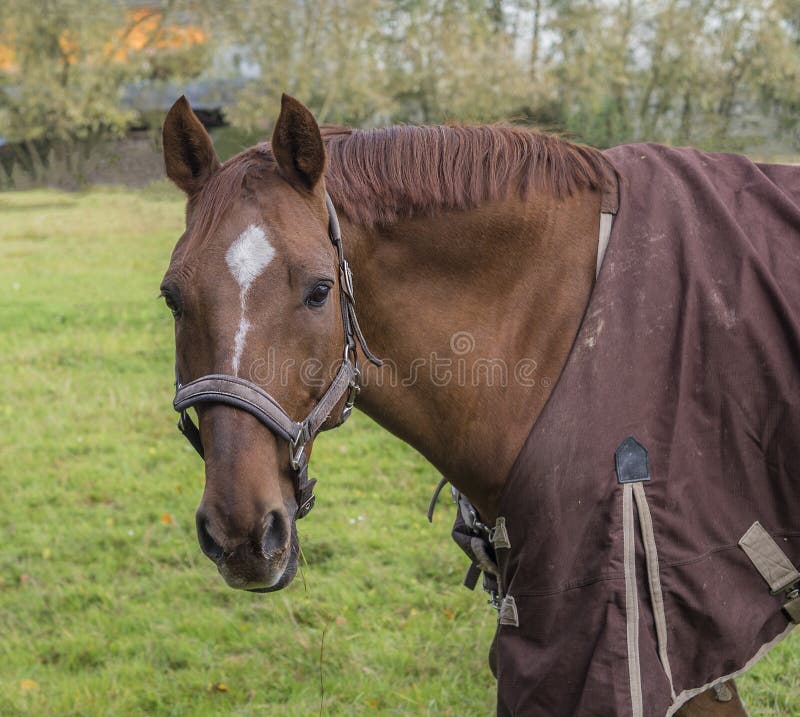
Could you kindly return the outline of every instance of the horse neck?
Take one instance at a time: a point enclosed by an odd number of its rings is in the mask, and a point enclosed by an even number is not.
[[[494,520],[499,493],[514,461],[561,372],[580,323],[594,280],[600,205],[600,193],[586,191],[561,201],[549,197],[486,203],[473,210],[404,219],[390,225],[368,228],[345,225],[344,234],[356,281],[359,321],[372,349],[387,361],[384,367],[365,366],[359,408],[423,454],[457,488],[468,496],[487,520]]]

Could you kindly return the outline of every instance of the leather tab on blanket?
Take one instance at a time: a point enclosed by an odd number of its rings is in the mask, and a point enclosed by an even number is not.
[[[518,612],[514,598],[510,595],[506,595],[502,601],[499,612],[499,624],[517,627],[519,626]]]
[[[800,574],[783,551],[757,520],[740,540],[739,544],[769,586],[772,594],[777,594],[790,587],[795,583],[800,581]]]
[[[505,517],[498,517],[494,528],[492,532],[491,540],[492,544],[495,549],[509,549],[511,545],[505,523]]]
[[[647,450],[632,436],[628,436],[615,451],[615,462],[618,481],[623,484],[650,480]]]
[[[783,608],[789,618],[796,624],[800,624],[800,596],[798,596],[788,602]]]

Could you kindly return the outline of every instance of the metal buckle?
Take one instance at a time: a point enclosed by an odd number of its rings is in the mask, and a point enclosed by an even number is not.
[[[296,512],[296,520],[304,518],[311,510],[315,504],[315,496],[312,492],[312,495],[300,506],[298,508]]]
[[[467,516],[462,515],[467,526],[475,535],[484,536],[492,543],[493,530],[480,521],[477,511],[473,505],[464,498],[463,494],[460,494],[461,498],[459,502],[466,505]]]
[[[341,421],[340,424],[345,422],[351,415],[354,405],[355,400],[361,389],[359,385],[356,383],[355,378],[350,383],[349,388],[349,392],[343,408]]]
[[[341,272],[343,276],[345,287],[345,292],[349,300],[353,305],[355,304],[352,274],[349,263],[346,259],[342,259],[341,266]]]
[[[482,575],[482,588],[489,596],[488,604],[496,610],[499,611],[502,605],[502,598],[498,591],[491,584],[485,571]]]
[[[352,412],[356,398],[360,392],[361,388],[358,383],[358,379],[360,375],[360,371],[356,363],[352,366],[353,374],[349,383],[349,389],[342,413],[342,417],[339,425],[348,419]],[[345,362],[349,361],[348,355],[349,350],[346,344],[345,349]]]
[[[303,423],[298,432],[298,436],[290,444],[290,464],[295,471],[299,471],[305,462],[304,449],[307,442],[306,431],[305,425]]]

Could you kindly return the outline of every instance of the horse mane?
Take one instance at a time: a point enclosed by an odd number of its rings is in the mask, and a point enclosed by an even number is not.
[[[365,226],[390,223],[402,217],[433,214],[438,211],[471,209],[485,201],[505,199],[515,194],[524,199],[533,191],[545,191],[557,197],[569,196],[581,189],[601,189],[606,178],[609,165],[599,150],[527,128],[498,124],[494,125],[395,126],[381,129],[361,130],[339,127],[322,127],[327,152],[326,185],[339,211],[351,222]],[[204,234],[212,229],[227,201],[246,186],[255,193],[260,173],[275,168],[275,160],[269,143],[261,143],[228,160],[208,182],[192,208],[197,224]]]
[[[570,196],[580,188],[599,189],[605,180],[608,163],[598,150],[526,128],[498,124],[494,125],[397,126],[381,129],[361,130],[327,127],[322,130],[328,156],[326,185],[337,207],[353,223],[366,225],[390,223],[403,216],[428,215],[443,210],[463,210],[473,208],[482,202],[509,198],[514,193],[524,200],[532,190],[545,191],[557,197]]]

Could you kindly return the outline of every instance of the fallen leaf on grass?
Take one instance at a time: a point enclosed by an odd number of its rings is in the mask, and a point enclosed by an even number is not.
[[[449,619],[454,619],[455,615],[455,614],[452,610],[448,609],[443,609],[443,614]]]
[[[35,680],[29,679],[22,679],[20,682],[20,688],[24,691],[29,691],[33,690],[38,689],[39,685]]]
[[[335,619],[336,624],[341,626],[347,624],[347,620],[344,616],[338,615]]]
[[[222,683],[215,683],[210,686],[210,691],[223,692],[229,692],[229,688],[226,684]]]
[[[165,512],[161,516],[160,520],[162,524],[167,525],[173,525],[175,521],[171,514]]]

